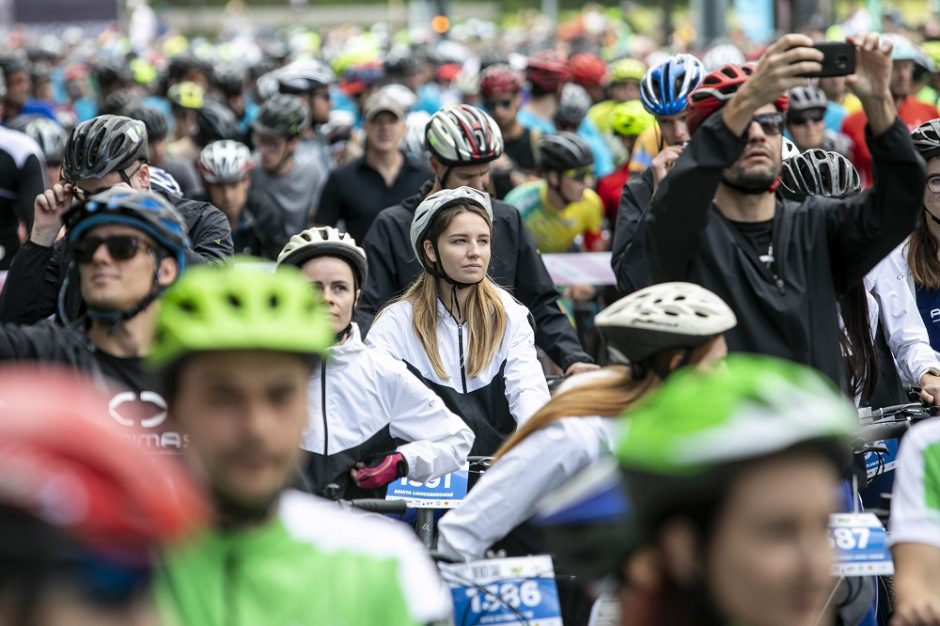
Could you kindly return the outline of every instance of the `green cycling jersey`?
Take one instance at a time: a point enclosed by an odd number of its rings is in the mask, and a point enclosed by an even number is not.
[[[157,602],[165,624],[173,626],[219,626],[264,624],[271,626],[347,626],[377,624],[409,626],[448,620],[451,613],[449,595],[425,553],[407,527],[389,520],[342,510],[338,505],[291,490],[282,495],[275,518],[261,526],[237,531],[214,530],[167,554],[156,581]]]

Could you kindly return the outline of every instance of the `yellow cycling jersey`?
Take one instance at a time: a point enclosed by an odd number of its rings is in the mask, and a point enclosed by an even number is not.
[[[532,234],[541,253],[561,253],[571,251],[577,237],[583,233],[599,233],[603,224],[603,204],[597,193],[591,189],[586,189],[580,201],[569,204],[561,212],[550,206],[547,197],[547,186],[546,181],[540,180],[522,184],[515,188],[506,196],[505,201],[518,209],[526,226]]]
[[[639,134],[634,146],[629,166],[629,171],[638,173],[644,171],[650,167],[654,158],[659,154],[662,143],[661,134],[657,123]]]

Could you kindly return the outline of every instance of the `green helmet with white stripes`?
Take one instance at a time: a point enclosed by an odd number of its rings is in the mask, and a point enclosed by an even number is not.
[[[665,516],[721,493],[737,466],[802,446],[815,446],[838,465],[848,460],[846,443],[858,429],[858,414],[852,403],[827,379],[811,368],[769,357],[752,355],[730,355],[724,363],[706,372],[688,367],[669,377],[662,387],[624,417],[624,432],[614,451],[629,485],[630,495],[640,518],[655,524]]]

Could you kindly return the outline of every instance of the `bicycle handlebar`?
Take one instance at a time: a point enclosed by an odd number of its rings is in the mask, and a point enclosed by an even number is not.
[[[867,442],[900,438],[910,427],[912,423],[908,420],[891,420],[882,422],[876,422],[869,424],[863,424],[859,438]]]
[[[881,409],[872,409],[869,407],[859,409],[859,417],[862,419],[870,419],[874,421],[878,421],[887,418],[901,416],[910,417],[916,419],[924,419],[937,415],[937,407],[927,406],[920,402],[917,402],[880,408]]]
[[[395,514],[402,515],[406,513],[407,509],[405,500],[388,500],[376,498],[362,498],[347,501],[349,505],[357,509],[364,511],[382,514]]]

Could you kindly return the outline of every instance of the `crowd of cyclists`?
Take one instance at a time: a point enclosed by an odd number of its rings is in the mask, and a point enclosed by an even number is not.
[[[784,34],[769,44],[619,49],[586,34],[510,49],[499,40],[462,45],[449,40],[371,47],[353,39],[315,49],[291,39],[128,49],[111,38],[92,48],[77,38],[11,36],[0,53],[0,268],[5,274],[0,305],[0,626],[112,624],[453,624],[455,599],[434,563],[549,554],[553,559],[563,624],[595,624],[602,599],[614,597],[616,623],[627,625],[940,625],[940,426],[928,418],[901,439],[888,528],[895,574],[888,579],[834,577],[830,515],[858,510],[860,411],[917,401],[940,408],[940,38],[926,31],[840,34],[856,52],[854,74],[822,78],[821,34]],[[349,500],[383,497],[395,481],[430,482],[484,458],[485,471],[471,475],[467,497],[440,517],[431,547],[401,520],[350,509]],[[586,273],[556,285],[542,255],[609,257],[609,280]]]

